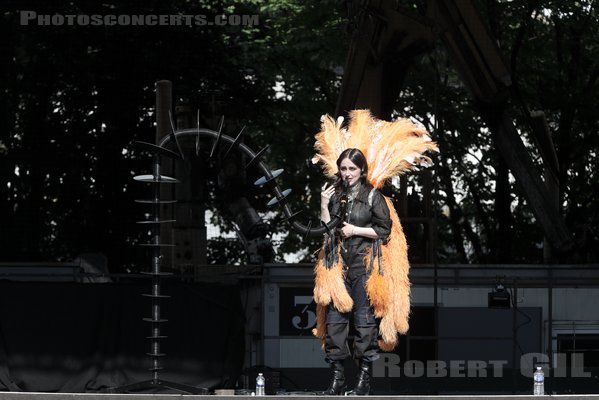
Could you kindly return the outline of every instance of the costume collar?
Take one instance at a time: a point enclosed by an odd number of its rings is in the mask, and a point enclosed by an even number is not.
[[[364,203],[368,203],[368,197],[370,192],[370,188],[366,186],[366,185],[362,183],[358,193],[356,197],[356,201],[357,200]]]

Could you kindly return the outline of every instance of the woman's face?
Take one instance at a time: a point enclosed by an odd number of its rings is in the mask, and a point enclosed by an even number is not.
[[[358,182],[361,174],[361,169],[348,158],[346,158],[341,161],[339,169],[340,175],[343,181],[347,181],[350,186],[351,186]]]

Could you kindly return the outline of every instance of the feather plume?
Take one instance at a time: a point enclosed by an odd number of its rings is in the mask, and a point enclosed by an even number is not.
[[[369,167],[368,179],[374,187],[380,188],[388,178],[419,168],[429,166],[433,163],[430,158],[424,155],[427,151],[438,151],[436,144],[432,141],[425,129],[417,125],[408,119],[401,118],[391,122],[379,120],[371,115],[370,110],[351,110],[347,129],[343,125],[343,118],[336,121],[326,114],[321,120],[321,131],[315,135],[316,142],[314,146],[316,153],[312,163],[321,163],[325,174],[330,177],[334,177],[337,172],[336,162],[341,152],[348,148],[359,148],[366,157]]]

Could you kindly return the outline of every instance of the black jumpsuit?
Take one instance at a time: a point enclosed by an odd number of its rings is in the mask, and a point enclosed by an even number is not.
[[[344,282],[347,290],[354,302],[354,306],[352,310],[356,335],[354,339],[354,347],[353,356],[356,360],[373,361],[379,357],[377,343],[378,330],[376,321],[365,289],[368,276],[364,261],[364,255],[372,246],[375,240],[359,236],[352,236],[348,238],[339,238],[344,270]],[[391,230],[391,221],[388,207],[382,194],[376,189],[370,195],[372,188],[362,184],[354,200],[349,199],[344,215],[339,215],[340,207],[340,193],[336,193],[329,204],[329,210],[331,217],[338,216],[348,223],[360,227],[371,227],[383,242],[387,240]],[[325,348],[326,352],[326,361],[330,363],[343,360],[349,356],[350,352],[347,342],[349,331],[349,325],[350,313],[341,313],[330,303],[327,312],[327,332]]]

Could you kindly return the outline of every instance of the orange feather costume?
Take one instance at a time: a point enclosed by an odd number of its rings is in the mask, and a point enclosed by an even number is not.
[[[344,128],[342,117],[336,121],[328,115],[321,118],[321,131],[315,135],[316,142],[314,146],[317,153],[312,162],[321,164],[327,176],[334,177],[337,172],[337,159],[346,148],[357,148],[362,151],[368,162],[368,181],[379,190],[387,179],[418,167],[431,165],[431,159],[423,154],[431,150],[438,151],[437,147],[425,130],[407,119],[399,119],[393,122],[382,121],[374,118],[368,110],[355,110],[349,113],[349,124]],[[385,197],[392,221],[392,228],[388,241],[380,247],[381,251],[373,256],[366,254],[364,263],[370,274],[366,286],[366,292],[373,308],[375,317],[380,319],[379,330],[380,338],[378,343],[381,350],[390,351],[395,348],[398,342],[398,334],[407,333],[410,308],[410,282],[408,277],[409,269],[406,239],[396,211],[390,199]],[[326,312],[328,305],[332,303],[339,312],[350,312],[354,303],[344,285],[342,258],[337,256],[337,262],[329,267],[324,262],[324,246],[319,253],[315,268],[314,299],[317,305],[317,322],[313,334],[324,342],[326,335]],[[381,264],[385,268],[377,268],[372,267]]]

